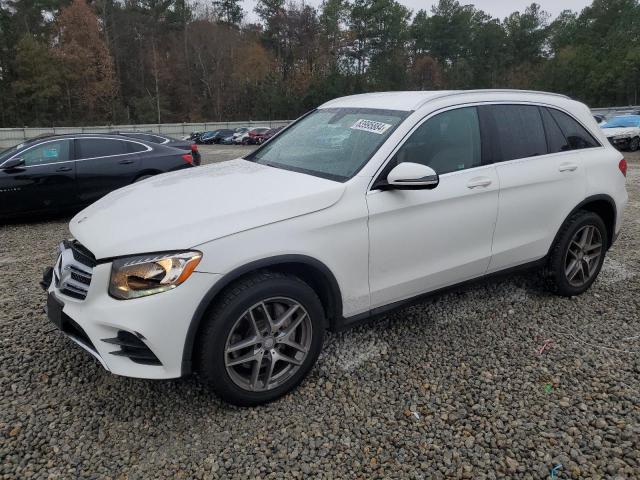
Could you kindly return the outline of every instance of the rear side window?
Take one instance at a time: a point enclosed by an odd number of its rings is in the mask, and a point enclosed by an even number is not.
[[[547,144],[541,116],[537,106],[523,105],[494,105],[487,108],[491,113],[496,136],[494,148],[496,157],[494,161],[507,161],[547,154]]]
[[[85,139],[76,139],[77,159],[83,159],[119,155],[127,153],[126,143],[133,143],[110,139],[87,138]]]
[[[554,109],[548,109],[562,131],[567,140],[571,150],[576,150],[580,149],[593,148],[599,146],[598,142],[594,138],[588,131],[572,118],[564,113]]]
[[[395,158],[397,163],[411,162],[431,166],[439,175],[481,166],[481,144],[478,114],[476,107],[466,107],[441,113],[429,119],[418,128],[398,151]]]
[[[130,153],[135,153],[140,152],[147,151],[147,147],[144,145],[139,143],[131,142],[125,142],[127,147],[127,151]]]
[[[552,116],[547,108],[541,107],[540,110],[543,120],[544,126],[546,133],[549,153],[557,153],[570,150],[572,149],[559,126]]]
[[[163,137],[158,136],[149,134],[128,133],[124,134],[129,137],[147,141],[161,144],[166,142],[168,140]]]

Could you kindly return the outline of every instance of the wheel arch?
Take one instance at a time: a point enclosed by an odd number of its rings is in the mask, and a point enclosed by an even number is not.
[[[193,372],[193,356],[198,335],[204,318],[222,292],[235,281],[261,270],[269,270],[296,275],[309,284],[319,296],[326,313],[327,328],[333,328],[337,319],[342,317],[342,298],[339,284],[330,269],[323,263],[313,257],[292,254],[271,257],[252,262],[237,268],[223,276],[205,295],[198,305],[191,319],[184,345],[182,359],[182,376]]]
[[[133,183],[137,182],[140,178],[148,175],[153,176],[162,173],[162,171],[160,170],[147,168],[137,173],[136,177],[133,181]]]
[[[586,210],[598,214],[603,220],[607,229],[607,250],[611,247],[614,241],[616,221],[617,221],[617,210],[615,202],[611,196],[604,194],[598,194],[586,198],[571,211],[560,226],[549,249],[549,254],[557,241],[563,226],[570,217],[580,210]]]

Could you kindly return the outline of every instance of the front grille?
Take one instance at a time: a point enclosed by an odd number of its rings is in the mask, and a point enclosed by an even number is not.
[[[82,301],[86,298],[91,281],[93,269],[97,263],[95,257],[88,249],[75,240],[71,241],[66,241],[61,244],[61,252],[53,272],[53,275],[56,287],[65,295]]]
[[[72,251],[73,256],[75,260],[79,262],[88,267],[92,268],[96,266],[97,262],[95,257],[87,248],[82,245],[76,240],[64,242],[69,245],[69,247]]]
[[[126,357],[136,363],[148,365],[161,365],[161,363],[156,356],[142,340],[135,335],[129,332],[120,330],[115,338],[102,339],[103,342],[110,344],[119,346],[120,349],[109,353],[113,355]]]

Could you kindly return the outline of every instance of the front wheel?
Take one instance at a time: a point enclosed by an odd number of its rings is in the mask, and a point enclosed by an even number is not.
[[[201,332],[197,354],[198,370],[201,376],[221,398],[230,403],[241,406],[252,406],[275,400],[295,388],[306,376],[314,365],[321,350],[324,331],[324,312],[321,302],[312,288],[296,276],[266,271],[244,278],[228,288],[211,311]]]
[[[632,139],[629,144],[629,150],[632,152],[638,151],[640,148],[640,137],[636,137]]]
[[[592,212],[584,211],[578,211],[568,219],[559,234],[550,256],[548,266],[548,276],[550,287],[556,294],[569,297],[579,295],[588,290],[598,276],[605,258],[608,242],[608,234],[603,221],[600,216]]]

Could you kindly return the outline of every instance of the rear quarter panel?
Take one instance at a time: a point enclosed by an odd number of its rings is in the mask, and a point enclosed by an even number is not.
[[[189,153],[179,149],[168,147],[154,147],[153,151],[140,154],[141,166],[141,172],[151,171],[164,173],[194,166],[184,160],[182,156]]]

